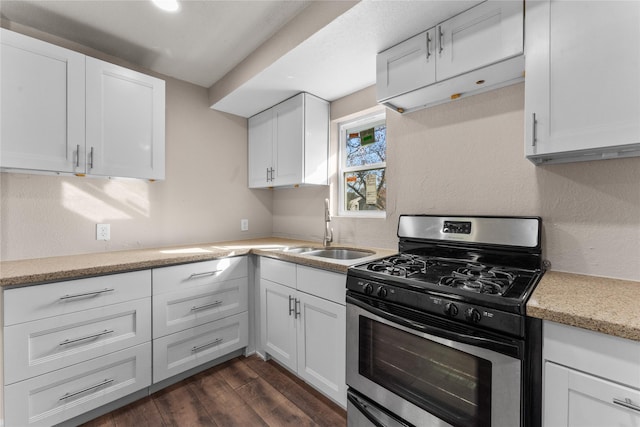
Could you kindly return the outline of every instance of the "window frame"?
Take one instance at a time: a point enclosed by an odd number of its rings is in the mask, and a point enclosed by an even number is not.
[[[339,136],[338,141],[339,145],[338,154],[338,169],[337,173],[338,177],[338,216],[342,217],[363,218],[386,218],[386,210],[365,210],[351,211],[346,209],[345,202],[345,181],[344,177],[345,173],[364,170],[379,169],[385,168],[385,177],[388,172],[386,161],[364,166],[358,166],[346,167],[346,130],[356,128],[366,129],[368,124],[384,120],[386,127],[386,109],[382,109],[358,117],[353,119],[338,123],[338,128]],[[389,149],[387,144],[385,150]]]

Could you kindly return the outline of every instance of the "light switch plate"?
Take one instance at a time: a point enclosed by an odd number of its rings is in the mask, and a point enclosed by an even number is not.
[[[241,231],[248,231],[249,227],[249,220],[247,219],[241,219]]]

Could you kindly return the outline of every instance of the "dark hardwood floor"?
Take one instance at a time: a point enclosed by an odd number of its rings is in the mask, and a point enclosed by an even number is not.
[[[186,427],[207,426],[229,427],[234,426],[250,427],[257,426],[325,426],[329,427],[346,426],[346,412],[341,408],[296,377],[272,361],[264,361],[256,356],[236,358],[196,375],[145,398],[86,423],[82,427],[104,427],[147,426],[151,427],[172,426]]]

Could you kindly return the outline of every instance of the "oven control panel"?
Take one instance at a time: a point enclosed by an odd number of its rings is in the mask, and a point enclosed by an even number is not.
[[[471,222],[467,221],[444,221],[442,232],[444,233],[467,234],[471,234]]]
[[[349,276],[347,280],[347,289],[359,293],[382,300],[399,304],[437,316],[450,319],[459,322],[518,336],[524,336],[524,321],[522,316],[469,303],[455,299],[451,296],[432,292],[428,293],[412,291],[408,289],[390,284]]]

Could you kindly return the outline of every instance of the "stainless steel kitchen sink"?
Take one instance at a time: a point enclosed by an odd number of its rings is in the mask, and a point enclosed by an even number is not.
[[[342,260],[358,259],[373,255],[376,252],[357,249],[339,248],[327,248],[323,249],[317,249],[305,252],[302,252],[306,255],[335,259]]]

